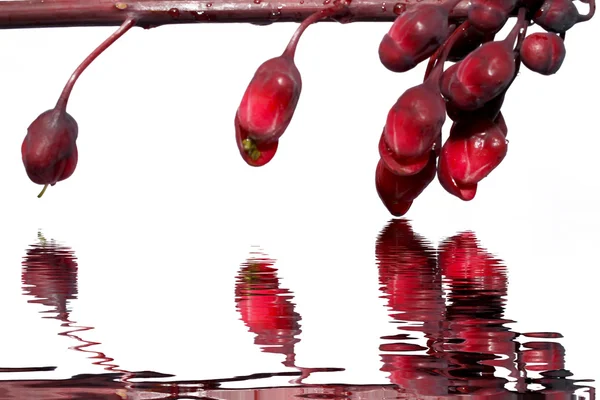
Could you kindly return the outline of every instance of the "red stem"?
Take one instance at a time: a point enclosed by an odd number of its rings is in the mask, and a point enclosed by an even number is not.
[[[443,66],[452,47],[458,38],[460,34],[470,27],[470,22],[467,20],[460,25],[457,29],[456,28],[441,47],[442,49],[439,55],[436,60],[435,64],[430,75],[426,78],[426,82],[433,84],[439,91],[439,82],[441,78],[443,71]]]
[[[350,3],[343,3],[335,4],[334,6],[318,11],[314,13],[304,20],[301,23],[293,35],[288,44],[281,57],[287,57],[293,60],[296,51],[297,45],[302,35],[308,26],[313,24],[326,18],[336,14],[345,9],[346,5]]]
[[[526,13],[526,9],[524,7],[519,9],[517,17],[517,22],[513,28],[506,37],[503,42],[512,49],[517,38],[521,41],[524,37],[528,26],[528,22],[525,18]],[[516,44],[520,47],[520,42]],[[523,31],[520,30],[523,29]]]
[[[0,0],[0,28],[30,28],[69,26],[120,26],[128,18],[135,19],[136,25],[146,28],[168,24],[197,23],[248,23],[267,24],[275,22],[301,22],[313,14],[328,7],[325,0],[142,0]],[[382,7],[382,0],[353,0],[347,7],[347,21],[366,22],[392,22],[396,17],[397,6]],[[423,0],[417,3],[413,0],[397,0],[394,4],[405,4],[407,9],[420,4],[438,4],[455,3],[456,0]],[[463,0],[450,13],[451,19],[466,18],[470,0]]]
[[[594,15],[595,13],[596,7],[595,0],[589,0],[589,8],[588,13],[584,15],[580,15],[578,19],[578,22],[582,22],[590,20]]]
[[[122,36],[131,28],[135,25],[135,20],[129,17],[121,26],[102,43],[78,66],[69,79],[66,84],[56,104],[55,109],[65,112],[68,100],[71,92],[77,80],[86,68],[101,54],[111,45]]]

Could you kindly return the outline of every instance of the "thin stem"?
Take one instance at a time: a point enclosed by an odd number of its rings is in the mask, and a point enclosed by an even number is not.
[[[517,22],[513,28],[506,37],[503,42],[508,46],[509,44],[512,49],[514,46],[515,40],[524,38],[528,23],[525,18],[526,14],[526,8],[523,7],[519,9],[517,17]]]
[[[288,44],[282,55],[283,57],[287,57],[293,59],[296,51],[297,45],[302,35],[308,26],[312,25],[312,24],[338,13],[345,8],[346,4],[345,2],[343,3],[338,3],[331,7],[318,11],[311,15],[302,22],[293,35]]]
[[[429,58],[424,77],[425,81],[430,74],[442,50],[443,46],[439,46],[431,57]],[[451,24],[450,28],[451,32],[449,36],[456,30],[456,26]]]
[[[119,28],[102,43],[77,67],[67,82],[58,100],[55,107],[57,110],[66,111],[67,103],[72,90],[76,82],[85,69],[101,54],[111,45],[128,31],[132,27],[135,25],[135,20],[129,17]]]
[[[588,13],[584,15],[580,15],[578,19],[578,22],[582,22],[590,20],[594,15],[595,13],[596,7],[595,0],[589,0],[589,8]]]
[[[49,185],[47,184],[45,184],[43,188],[40,193],[39,193],[37,197],[40,198],[41,198],[47,189]]]
[[[452,47],[455,43],[459,36],[471,26],[469,21],[467,20],[460,25],[448,38],[442,46],[442,49],[438,57],[431,73],[426,79],[426,82],[430,82],[439,88],[439,83],[443,70],[443,66]]]

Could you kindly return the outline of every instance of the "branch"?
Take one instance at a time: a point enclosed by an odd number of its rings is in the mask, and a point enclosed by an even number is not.
[[[136,0],[0,0],[0,29],[15,28],[63,27],[80,26],[119,26],[129,18],[135,19],[137,26],[149,28],[167,24],[194,23],[249,23],[265,25],[275,22],[300,22],[312,14],[331,5],[331,0],[283,0],[277,1],[259,0]],[[338,20],[342,22],[379,22],[392,21],[405,9],[415,4],[433,3],[438,4],[452,0],[424,0],[417,3],[413,0],[386,1],[376,0],[353,0],[348,7],[348,13]],[[457,18],[466,16],[470,0],[463,0],[452,12],[451,17]]]

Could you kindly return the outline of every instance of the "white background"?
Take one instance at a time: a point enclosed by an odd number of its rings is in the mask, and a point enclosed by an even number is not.
[[[28,180],[21,162],[20,147],[28,126],[40,112],[52,107],[71,72],[115,27],[89,28],[5,30],[0,33],[0,168],[2,179],[0,217],[0,302],[3,306],[0,352],[5,367],[58,365],[57,372],[46,376],[66,377],[83,372],[103,372],[80,353],[67,349],[77,343],[60,335],[59,321],[40,319],[41,305],[28,304],[21,294],[21,260],[39,230],[74,249],[79,263],[79,299],[72,302],[74,321],[96,328],[81,335],[103,343],[98,347],[124,368],[176,374],[182,379],[222,378],[241,374],[284,370],[282,356],[262,354],[236,313],[233,294],[236,272],[255,245],[277,260],[283,286],[294,292],[303,332],[297,350],[298,365],[309,367],[345,367],[345,372],[315,375],[310,382],[388,383],[379,358],[380,336],[395,333],[379,293],[374,251],[376,237],[390,217],[376,195],[374,180],[378,140],[389,108],[404,90],[419,83],[424,66],[405,74],[390,73],[378,62],[377,47],[389,23],[319,24],[307,30],[298,48],[297,63],[305,83],[299,106],[272,162],[263,168],[251,168],[242,161],[234,140],[233,117],[246,86],[260,62],[280,54],[297,25],[282,23],[264,27],[248,25],[216,25],[170,26],[147,30],[136,27],[96,60],[75,86],[68,109],[79,123],[79,163],[73,177],[48,189],[42,200],[36,197],[40,188]],[[600,379],[596,323],[598,311],[598,157],[597,93],[600,89],[596,51],[600,19],[575,26],[567,35],[567,57],[557,76],[538,76],[524,68],[508,94],[503,111],[509,130],[509,153],[500,167],[481,183],[475,200],[465,203],[449,195],[434,181],[408,212],[415,231],[435,243],[462,230],[475,230],[484,247],[507,263],[510,283],[506,317],[517,321],[515,331],[555,331],[564,334],[568,368],[579,378]]]

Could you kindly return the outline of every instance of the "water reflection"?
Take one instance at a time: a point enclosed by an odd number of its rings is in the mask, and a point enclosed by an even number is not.
[[[44,304],[48,309],[41,312],[50,315],[45,317],[61,321],[61,328],[66,328],[57,334],[74,339],[78,344],[69,348],[84,353],[92,360],[94,365],[103,366],[106,370],[114,372],[129,373],[113,363],[114,359],[107,356],[101,352],[89,349],[102,343],[85,340],[80,334],[94,328],[86,326],[78,326],[76,322],[70,319],[71,308],[68,302],[77,298],[77,282],[78,264],[73,250],[52,240],[47,240],[40,231],[38,237],[38,242],[29,247],[22,262],[22,275],[23,293],[34,298],[27,301],[31,303]]]
[[[565,350],[559,342],[543,340],[563,337],[557,333],[531,333],[522,335],[509,329],[510,322],[504,315],[508,284],[506,267],[482,247],[472,232],[460,233],[443,241],[437,251],[423,238],[415,234],[407,220],[392,220],[377,238],[376,249],[381,287],[393,320],[398,326],[399,334],[381,337],[385,341],[380,348],[383,365],[382,370],[389,372],[389,380],[398,386],[401,392],[429,396],[448,396],[470,394],[470,398],[503,399],[522,398],[523,394],[551,399],[569,399],[578,391],[587,390],[589,396],[595,395],[593,388],[579,385],[583,382],[568,379],[572,374],[565,369]]]
[[[241,266],[235,284],[235,304],[242,320],[263,352],[281,355],[285,366],[295,370],[277,373],[263,373],[220,379],[187,381],[175,380],[172,375],[146,371],[132,372],[124,370],[102,352],[94,351],[101,343],[84,340],[82,333],[93,328],[78,326],[71,318],[71,302],[77,298],[77,260],[72,249],[40,236],[38,242],[27,249],[22,265],[22,286],[28,302],[42,304],[44,317],[61,321],[60,334],[78,342],[71,349],[86,353],[93,363],[104,368],[107,373],[78,375],[67,379],[38,379],[54,367],[0,368],[1,378],[10,377],[11,372],[31,372],[37,379],[0,380],[0,399],[88,400],[99,399],[207,399],[238,400],[310,398],[331,399],[545,399],[595,399],[595,391],[582,380],[573,380],[565,365],[565,349],[558,341],[562,334],[542,331],[520,334],[510,329],[511,321],[504,315],[508,287],[507,268],[484,249],[472,232],[461,233],[444,240],[437,248],[414,232],[407,220],[393,220],[383,229],[376,242],[376,256],[381,287],[395,331],[383,337],[380,349],[383,370],[389,375],[390,384],[366,385],[332,384],[307,384],[303,382],[312,372],[338,370],[331,368],[305,368],[297,366],[295,348],[301,337],[301,316],[296,312],[292,292],[281,286],[274,260],[256,252]],[[296,378],[291,386],[265,387],[260,381],[278,376]],[[244,382],[245,389],[226,388],[228,382]]]
[[[300,341],[299,336],[302,331],[300,324],[301,317],[295,310],[292,293],[287,289],[280,287],[280,281],[277,275],[277,270],[274,266],[275,261],[258,252],[254,252],[248,260],[243,263],[237,278],[235,290],[236,307],[249,331],[256,335],[254,343],[259,346],[263,352],[281,354],[285,356],[283,363],[284,366],[298,369],[301,374],[299,378],[295,379],[292,383],[300,384],[313,373],[322,372],[343,371],[343,368],[308,368],[296,366],[295,344]]]

